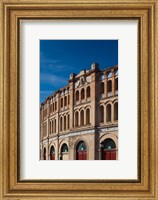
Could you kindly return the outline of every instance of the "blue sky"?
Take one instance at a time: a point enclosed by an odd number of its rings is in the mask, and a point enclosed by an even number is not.
[[[42,103],[47,97],[60,88],[68,84],[69,76],[72,72],[78,74],[81,70],[86,69],[90,69],[92,63],[95,62],[99,63],[99,68],[102,69],[118,64],[118,40],[40,40],[40,102]]]

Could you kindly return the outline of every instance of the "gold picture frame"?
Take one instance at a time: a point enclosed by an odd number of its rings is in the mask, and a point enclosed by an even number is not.
[[[119,199],[127,199],[134,200],[149,199],[158,200],[158,131],[157,127],[158,107],[157,108],[158,98],[157,94],[158,76],[158,30],[157,26],[158,20],[158,2],[153,0],[124,0],[112,0],[114,1],[104,0],[101,1],[93,0],[88,1],[84,0],[78,0],[74,1],[70,0],[57,1],[53,0],[46,1],[42,0],[12,0],[14,1],[1,0],[1,24],[0,51],[1,59],[0,86],[1,90],[0,97],[1,106],[0,119],[1,124],[0,145],[0,197],[7,200],[16,199],[44,199],[108,199],[114,200]],[[65,19],[76,19],[82,18],[89,19],[101,18],[116,19],[137,19],[139,23],[139,49],[140,81],[139,93],[141,98],[140,105],[140,149],[140,173],[137,181],[123,181],[119,180],[113,181],[90,181],[72,180],[66,181],[62,180],[50,181],[35,180],[37,181],[23,180],[19,180],[19,138],[19,74],[19,35],[20,21],[28,19],[36,20],[45,19]]]

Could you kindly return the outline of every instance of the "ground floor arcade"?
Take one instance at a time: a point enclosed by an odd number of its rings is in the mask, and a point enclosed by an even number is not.
[[[72,133],[68,133],[64,135],[59,136],[57,135],[51,138],[47,138],[47,139],[41,142],[40,147],[41,151],[40,152],[40,159],[43,160],[118,160],[118,134],[117,127],[113,127],[108,129],[107,128],[96,130],[89,130]]]

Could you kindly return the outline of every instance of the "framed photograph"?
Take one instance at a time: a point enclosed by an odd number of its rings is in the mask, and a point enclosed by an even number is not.
[[[41,99],[40,114],[40,159],[43,160],[118,160],[118,40],[40,40],[40,95]],[[100,60],[101,64],[95,63],[97,62],[92,63],[89,69],[83,69],[84,62],[87,67],[94,58]],[[73,72],[76,62],[78,62],[75,71],[79,73],[77,74]],[[111,64],[114,66],[107,67]],[[106,67],[104,65],[106,59]]]
[[[157,27],[158,17],[158,2],[149,0],[143,1],[112,1],[104,0],[100,2],[96,1],[47,1],[36,1],[32,0],[20,1],[16,0],[11,2],[1,1],[1,58],[0,86],[1,90],[1,108],[0,161],[1,199],[94,199],[123,199],[127,198],[132,200],[149,199],[158,200],[158,159],[157,98],[158,70],[157,57],[158,31]]]

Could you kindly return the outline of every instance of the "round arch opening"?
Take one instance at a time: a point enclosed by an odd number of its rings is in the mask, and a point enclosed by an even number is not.
[[[60,159],[63,160],[69,160],[69,156],[68,151],[69,153],[68,145],[65,143],[64,143],[61,148],[61,155]]]
[[[86,143],[83,141],[79,141],[76,147],[76,160],[87,160],[87,150]]]
[[[50,153],[50,160],[55,160],[55,150],[54,146],[51,146]]]
[[[44,148],[44,152],[43,155],[45,161],[46,159],[46,148]]]
[[[116,145],[114,141],[112,139],[108,138],[109,139],[105,139],[101,144],[102,152],[101,150],[102,154],[102,160],[116,160]]]

